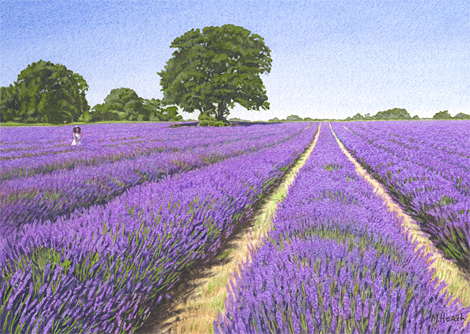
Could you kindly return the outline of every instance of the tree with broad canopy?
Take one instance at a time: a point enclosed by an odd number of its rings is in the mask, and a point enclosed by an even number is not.
[[[69,70],[63,65],[53,63],[40,60],[31,64],[19,74],[17,81],[8,87],[1,87],[0,92],[0,122],[11,121],[29,123],[41,123],[45,122],[57,124],[67,121],[77,120],[82,114],[90,108],[85,97],[85,93],[88,89],[87,83],[80,75]]]
[[[265,45],[263,38],[241,27],[232,25],[225,25],[221,27],[207,27],[202,30],[194,29],[177,38],[172,42],[171,47],[177,49],[165,66],[164,70],[157,73],[161,78],[161,86],[164,93],[163,104],[177,104],[186,112],[200,111],[200,120],[207,122],[211,120],[217,123],[228,124],[226,118],[229,114],[229,110],[237,103],[249,110],[269,109],[268,97],[260,75],[271,71],[270,49]]]

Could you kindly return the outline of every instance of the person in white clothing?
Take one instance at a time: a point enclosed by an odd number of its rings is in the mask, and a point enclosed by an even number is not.
[[[79,145],[81,145],[82,141],[81,140],[82,136],[81,132],[81,128],[77,126],[76,125],[73,129],[73,139],[72,146]]]

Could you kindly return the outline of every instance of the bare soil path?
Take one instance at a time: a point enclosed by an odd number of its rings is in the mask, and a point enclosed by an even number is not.
[[[239,266],[243,263],[251,260],[250,255],[250,248],[253,252],[262,245],[263,238],[270,229],[279,203],[287,196],[288,188],[293,182],[299,170],[303,166],[313,150],[318,139],[321,124],[319,124],[314,140],[280,180],[256,206],[250,218],[243,224],[236,227],[223,250],[220,256],[206,264],[191,268],[185,274],[181,284],[174,291],[170,300],[165,301],[155,310],[147,321],[136,333],[141,334],[167,334],[194,333],[201,334],[212,333],[213,321],[217,319],[218,313],[224,310],[227,288],[234,274],[239,271]]]

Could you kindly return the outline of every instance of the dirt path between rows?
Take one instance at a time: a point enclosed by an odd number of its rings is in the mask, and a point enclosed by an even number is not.
[[[185,274],[184,283],[180,284],[172,295],[172,299],[164,302],[152,314],[145,324],[135,334],[170,334],[191,333],[204,334],[212,332],[213,321],[217,319],[218,313],[224,309],[227,285],[228,285],[241,264],[251,260],[250,255],[250,249],[255,250],[259,248],[263,238],[271,228],[278,204],[286,197],[288,188],[293,182],[299,170],[303,166],[313,150],[317,142],[321,126],[320,122],[313,141],[301,155],[295,164],[291,166],[275,187],[270,190],[254,209],[253,213],[245,224],[236,227],[229,239],[227,245],[224,249],[222,255],[208,263],[193,269]]]
[[[435,258],[437,260],[428,267],[436,269],[434,274],[440,282],[444,281],[448,286],[447,290],[452,293],[453,299],[457,299],[463,306],[470,306],[470,286],[467,284],[462,285],[461,282],[467,281],[456,265],[442,257],[438,250],[420,229],[418,224],[409,216],[403,210],[392,198],[387,192],[382,184],[370,175],[354,158],[345,147],[336,135],[332,128],[331,123],[329,123],[330,128],[338,144],[343,152],[355,166],[357,173],[373,186],[375,194],[383,200],[383,202],[387,207],[389,212],[395,214],[402,226],[411,233],[413,242],[416,246],[415,251],[424,246],[426,252],[432,255],[428,262]],[[470,320],[470,313],[463,325],[466,326]]]

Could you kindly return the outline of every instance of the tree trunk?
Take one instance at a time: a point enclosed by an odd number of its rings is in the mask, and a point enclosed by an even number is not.
[[[226,105],[225,101],[222,101],[222,103],[219,103],[217,110],[216,117],[217,120],[226,122],[225,117],[224,117],[226,109]]]

